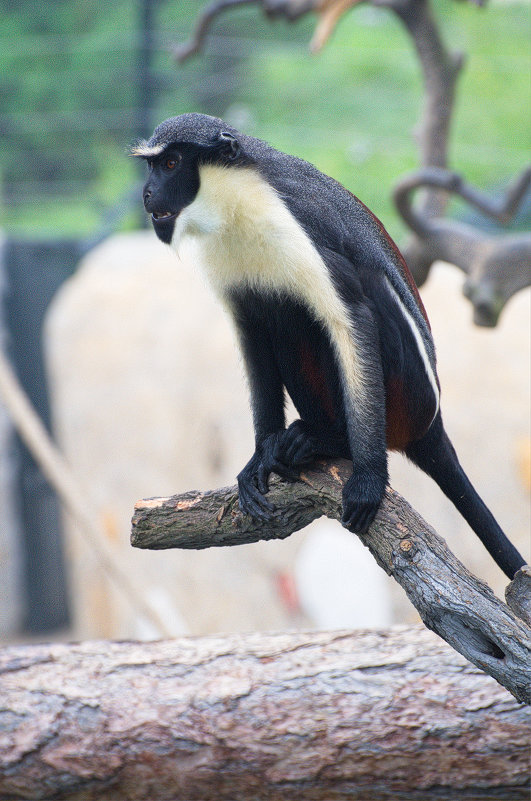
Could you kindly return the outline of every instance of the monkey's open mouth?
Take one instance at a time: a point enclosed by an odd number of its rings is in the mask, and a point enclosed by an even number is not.
[[[174,213],[167,211],[163,212],[152,212],[152,221],[157,222],[166,221],[177,217],[177,213]]]

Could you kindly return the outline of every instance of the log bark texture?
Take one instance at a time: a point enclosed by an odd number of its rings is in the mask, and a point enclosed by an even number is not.
[[[124,801],[315,801],[408,799],[528,799],[531,711],[420,625],[377,632],[336,633],[251,634],[143,643],[96,642],[7,647],[0,652],[0,797],[2,801],[50,799]]]
[[[471,574],[427,523],[394,491],[389,487],[377,516],[367,533],[360,537],[380,566],[402,586],[426,625],[477,666],[495,678],[520,701],[531,703],[531,629],[497,598],[489,587]],[[275,477],[271,477],[269,498],[276,508],[272,520],[266,523],[255,520],[239,512],[236,486],[209,492],[191,492],[167,498],[146,499],[137,503],[132,523],[132,545],[143,548],[201,548],[249,543],[262,539],[284,538],[323,515],[340,520],[342,488],[351,474],[351,463],[345,460],[322,461],[301,474],[300,481],[289,484]],[[530,598],[531,594],[531,572],[524,570],[517,574],[519,581],[513,584],[513,595]],[[523,606],[517,606],[511,598],[514,610]]]

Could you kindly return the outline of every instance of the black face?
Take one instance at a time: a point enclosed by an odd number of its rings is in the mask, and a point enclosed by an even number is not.
[[[199,163],[201,155],[200,148],[190,143],[168,145],[161,154],[147,160],[149,171],[149,176],[143,188],[143,198],[145,210],[150,213],[154,229],[158,237],[168,245],[171,241],[176,220],[182,209],[194,201],[199,188]]]
[[[206,163],[218,163],[226,165],[233,165],[244,163],[239,143],[235,136],[225,131],[220,131],[213,139],[211,144],[196,144],[192,142],[176,142],[167,145],[162,153],[147,160],[149,171],[149,176],[143,188],[144,207],[151,217],[156,234],[164,242],[169,244],[172,238],[176,219],[184,208],[193,202],[198,192],[200,183],[199,172],[200,165]]]

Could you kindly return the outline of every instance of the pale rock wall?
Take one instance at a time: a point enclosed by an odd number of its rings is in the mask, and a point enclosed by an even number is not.
[[[201,633],[226,628],[253,628],[260,616],[267,628],[283,625],[283,615],[259,558],[260,548],[242,548],[229,554],[221,550],[201,552],[137,552],[129,546],[130,517],[137,498],[229,484],[251,453],[252,438],[246,391],[231,332],[217,305],[192,270],[158,242],[152,233],[141,232],[113,237],[91,252],[56,297],[47,318],[47,355],[56,432],[64,452],[124,565],[143,594],[158,608],[175,632]],[[74,601],[79,636],[138,636],[151,633],[131,617],[130,611],[110,589],[90,552],[77,537],[71,537]],[[276,571],[279,549],[275,545],[260,549],[270,555],[269,570]],[[252,598],[247,598],[243,588],[250,580],[257,588]]]

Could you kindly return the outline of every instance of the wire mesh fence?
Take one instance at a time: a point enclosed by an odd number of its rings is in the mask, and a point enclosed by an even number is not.
[[[278,148],[295,150],[344,182],[393,224],[393,210],[388,197],[393,178],[417,165],[414,132],[422,98],[421,77],[409,39],[391,14],[367,5],[346,16],[333,41],[319,57],[310,56],[307,48],[313,22],[309,17],[294,25],[268,22],[256,7],[247,7],[218,18],[202,54],[179,67],[172,56],[175,45],[189,37],[202,4],[149,0],[115,4],[102,15],[100,3],[20,3],[3,16],[0,26],[3,42],[0,58],[0,208],[6,229],[23,235],[92,234],[134,181],[140,180],[139,167],[125,157],[128,145],[165,117],[191,109],[227,117],[248,132],[269,139]],[[500,184],[526,162],[529,133],[522,109],[529,100],[528,55],[524,31],[529,12],[525,5],[494,6],[483,12],[456,4],[437,6],[446,38],[458,49],[469,50],[469,62],[461,85],[452,150],[456,166],[484,186]],[[138,216],[130,218],[129,225],[138,224]]]

